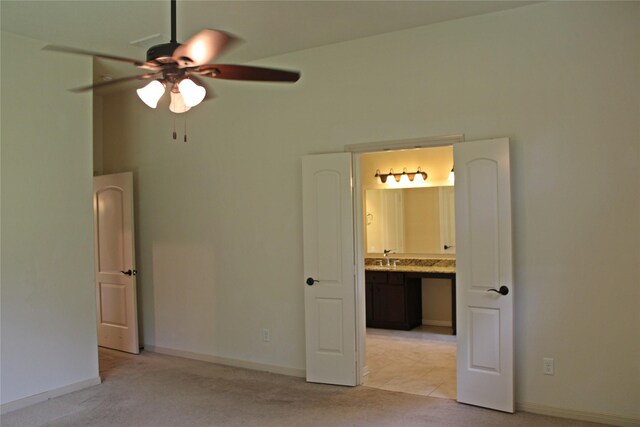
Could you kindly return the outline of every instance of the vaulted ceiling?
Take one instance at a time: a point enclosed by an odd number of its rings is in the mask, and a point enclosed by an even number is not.
[[[177,41],[184,41],[203,28],[221,29],[240,37],[244,42],[225,54],[221,62],[241,63],[285,53],[425,25],[527,5],[534,2],[511,1],[283,1],[207,1],[177,0]],[[77,1],[48,1],[2,0],[0,4],[2,30],[53,43],[144,60],[146,50],[150,45],[167,42],[170,37],[170,0],[122,1],[81,0]],[[101,74],[121,75],[135,74],[135,70],[111,61],[100,61],[96,68],[95,79]],[[130,42],[150,38],[135,45]]]

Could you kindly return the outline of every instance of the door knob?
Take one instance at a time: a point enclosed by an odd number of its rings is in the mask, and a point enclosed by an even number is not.
[[[487,290],[488,293],[490,291],[498,293],[504,296],[505,294],[506,296],[509,292],[508,286],[502,285],[498,290],[493,288]]]
[[[306,284],[310,286],[311,286],[315,283],[320,281],[315,279],[314,279],[311,277],[310,277],[306,279]]]
[[[136,272],[138,271],[129,269],[130,270],[125,271],[121,271],[122,274],[129,276],[134,276],[138,273]]]

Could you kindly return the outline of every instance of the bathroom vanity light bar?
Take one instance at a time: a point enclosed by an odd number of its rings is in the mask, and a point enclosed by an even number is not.
[[[422,171],[420,167],[418,167],[416,172],[407,172],[406,168],[404,168],[402,173],[395,173],[392,168],[387,174],[380,173],[380,170],[376,170],[376,174],[374,176],[379,179],[381,183],[386,184],[389,177],[393,177],[397,183],[401,183],[400,182],[403,176],[406,176],[411,183],[417,178],[419,182],[419,180],[426,181],[428,176],[426,172]]]

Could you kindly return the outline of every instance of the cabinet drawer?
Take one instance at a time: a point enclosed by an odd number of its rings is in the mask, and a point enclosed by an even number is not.
[[[387,272],[381,271],[368,271],[366,272],[365,273],[365,279],[367,283],[387,283]]]

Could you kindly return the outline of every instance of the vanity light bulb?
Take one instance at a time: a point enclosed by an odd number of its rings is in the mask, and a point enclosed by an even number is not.
[[[448,176],[448,181],[452,184],[454,184],[455,180],[455,178],[454,169],[452,168]]]

